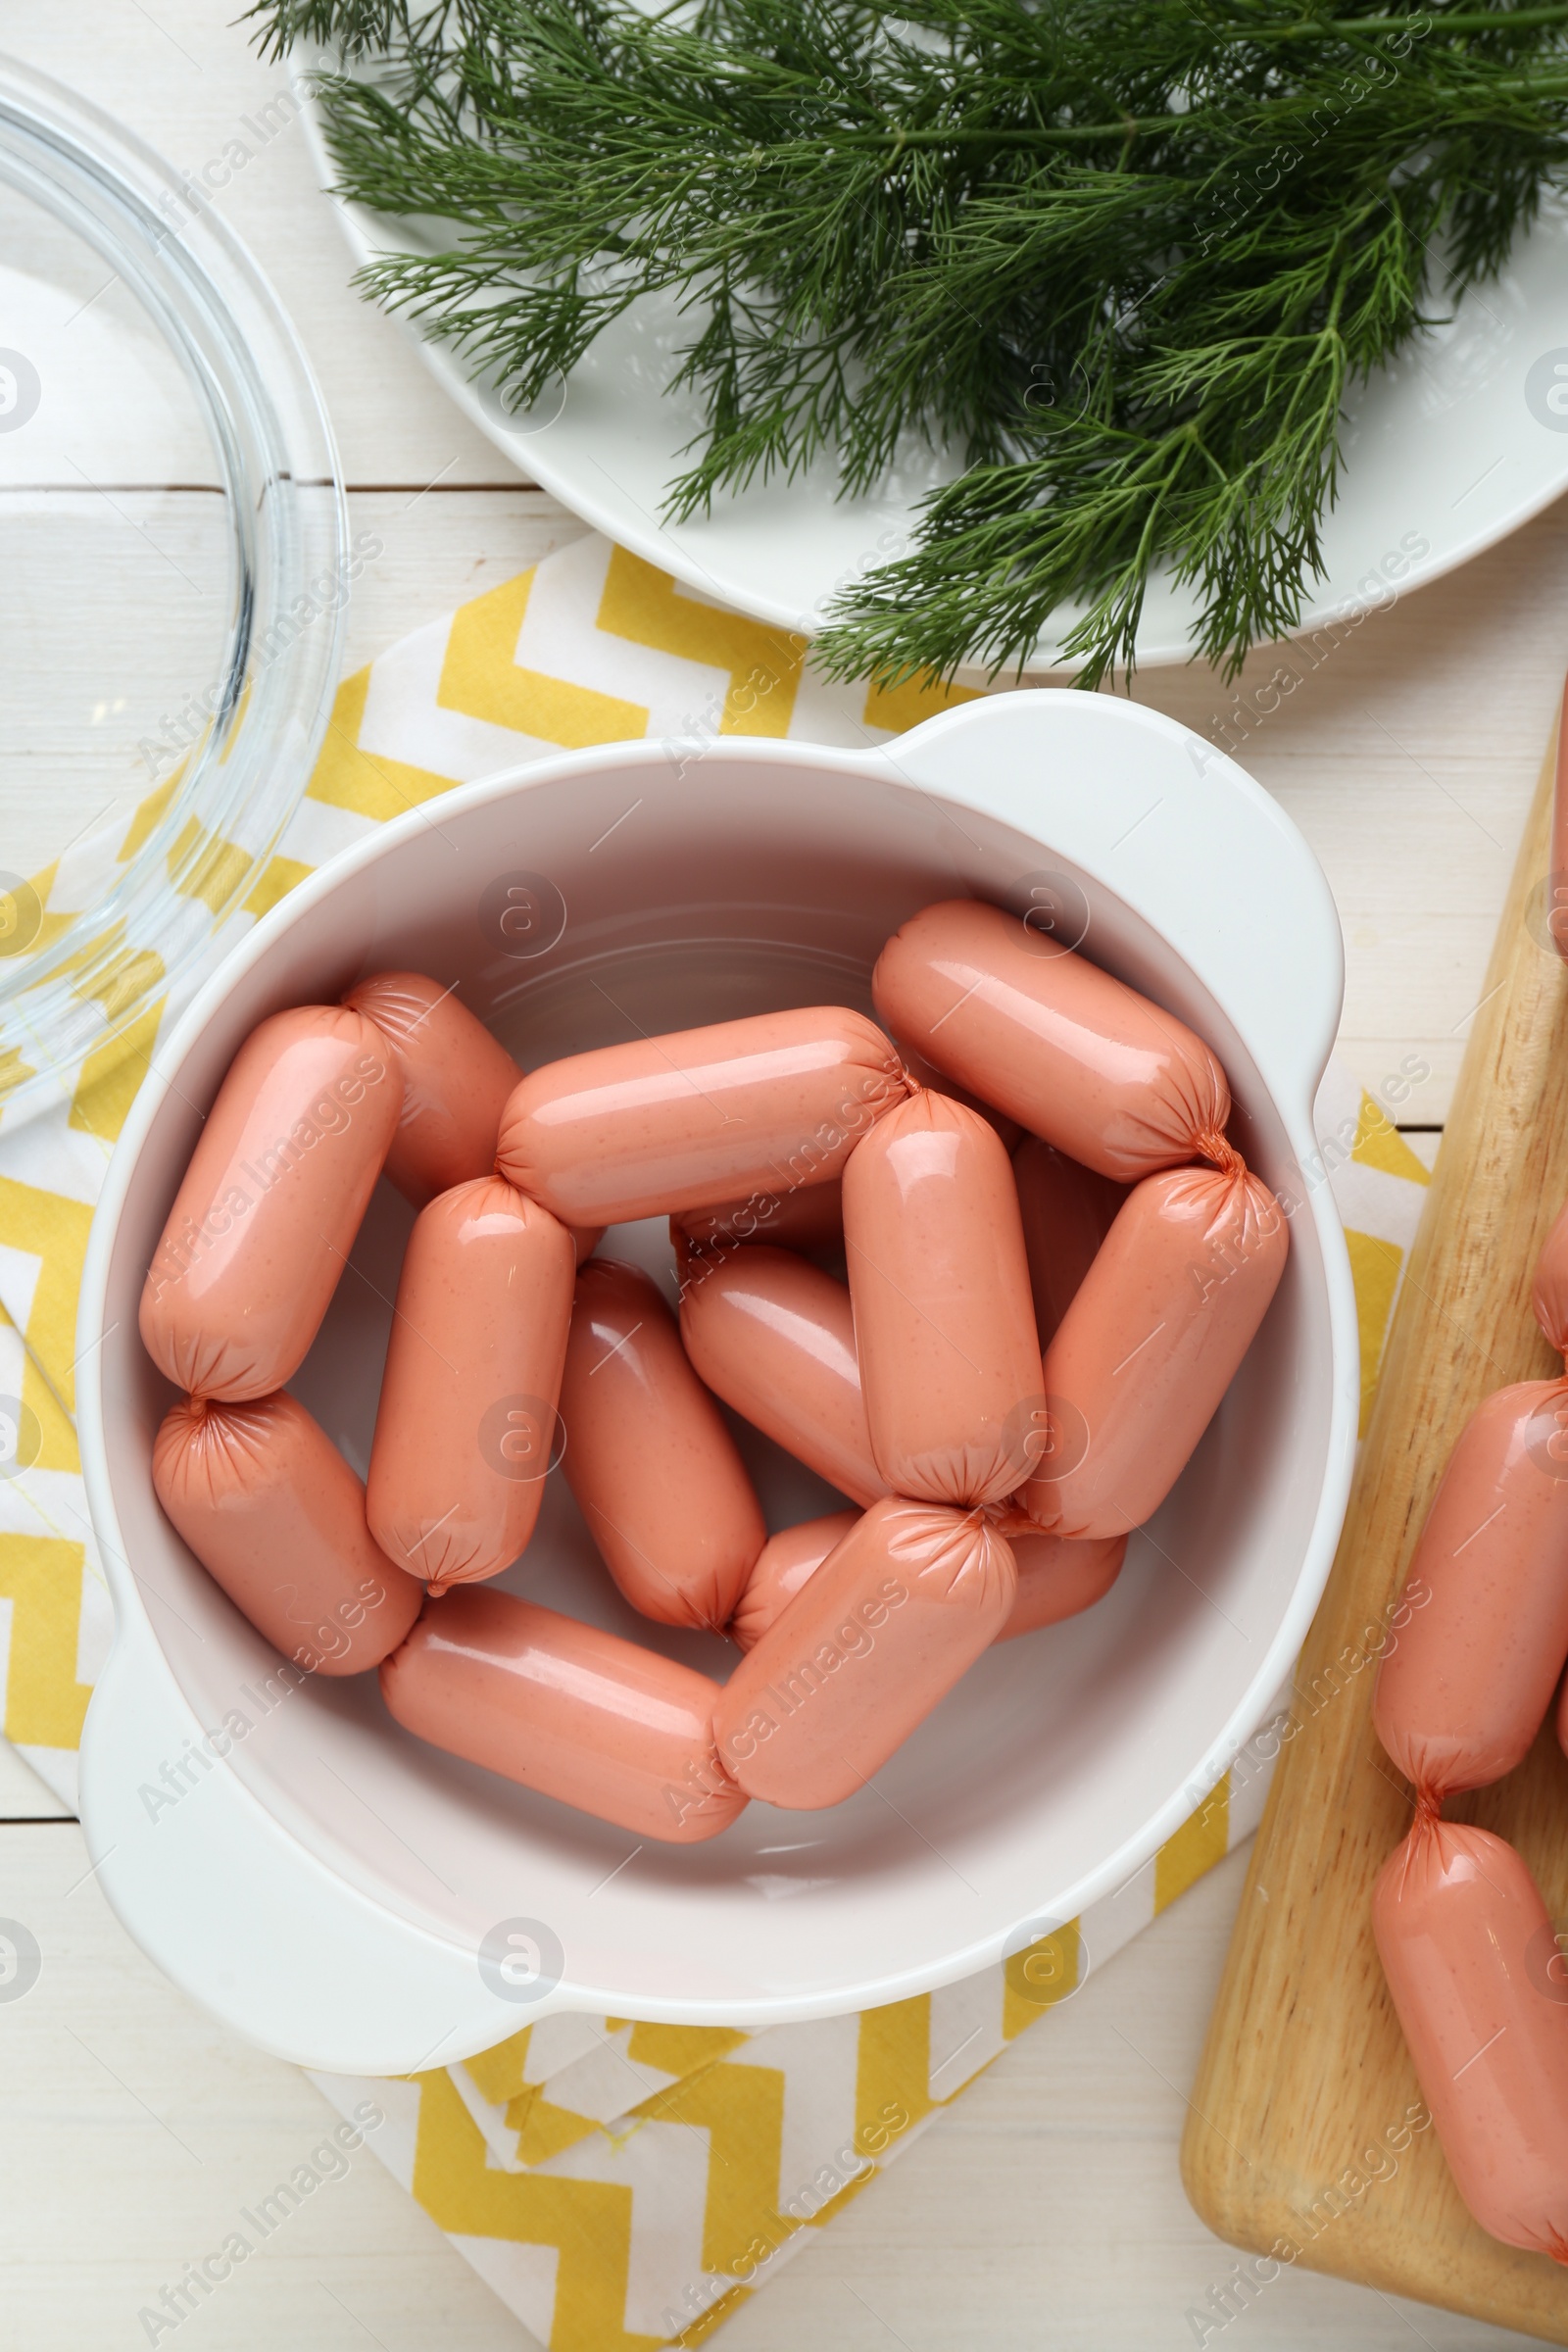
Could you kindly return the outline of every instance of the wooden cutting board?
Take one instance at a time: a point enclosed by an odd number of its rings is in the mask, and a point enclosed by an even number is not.
[[[1185,2132],[1182,2170],[1195,2208],[1219,2235],[1265,2256],[1287,2240],[1300,2264],[1568,2344],[1568,2270],[1494,2241],[1466,2213],[1431,2129],[1406,2134],[1407,2118],[1424,2113],[1369,1927],[1372,1883],[1412,1818],[1407,1787],[1378,1744],[1370,1720],[1376,1666],[1365,1649],[1395,1603],[1433,1494],[1461,1426],[1484,1395],[1510,1382],[1560,1371],[1529,1309],[1534,1259],[1568,1188],[1568,973],[1544,931],[1554,744],[1543,771],[1393,1326],[1338,1557],[1298,1667],[1291,1724],[1256,1842]],[[1556,1924],[1568,1931],[1568,1770],[1549,1720],[1526,1764],[1494,1788],[1451,1802],[1449,1816],[1485,1825],[1522,1851]],[[1229,2308],[1269,2287],[1271,2265],[1245,2266]]]

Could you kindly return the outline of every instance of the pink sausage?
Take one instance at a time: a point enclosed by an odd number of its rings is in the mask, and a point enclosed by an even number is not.
[[[873,996],[881,1019],[942,1068],[1050,1143],[1105,1176],[1128,1182],[1199,1154],[1211,1157],[1231,1112],[1227,1079],[1212,1053],[1183,1022],[1074,952],[1057,950],[1016,917],[977,901],[953,901],[927,907],[905,924],[884,947],[873,975]]]
[[[902,1039],[895,1039],[904,1059],[906,1070],[917,1085],[960,1102],[985,1119],[996,1131],[1010,1155],[1018,1145],[1022,1132],[1018,1123],[967,1089]]]
[[[1017,1576],[1010,1548],[976,1510],[965,1512],[886,1496],[868,1509],[747,1654],[719,1698],[714,1720],[720,1761],[747,1794],[792,1808],[816,1809],[844,1801],[882,1766],[1001,1631],[1012,1607]]]
[[[737,1604],[727,1630],[730,1637],[743,1651],[751,1649],[811,1575],[860,1518],[858,1511],[844,1511],[797,1524],[769,1538],[759,1557]]]
[[[841,1283],[796,1254],[763,1246],[723,1252],[682,1254],[680,1322],[686,1353],[702,1380],[733,1409],[852,1499],[866,1505],[889,1491],[872,1454],[861,1393],[851,1294]]]
[[[683,1352],[673,1318],[651,1278],[633,1266],[594,1258],[579,1273],[561,1394],[565,1476],[615,1583],[634,1607],[662,1622],[722,1631],[766,1540],[762,1513],[728,1429]]]
[[[1030,1516],[1049,1531],[1081,1540],[1117,1536],[1143,1523],[1163,1500],[1194,1451],[1252,1341],[1280,1279],[1288,1251],[1288,1224],[1274,1198],[1228,1148],[1229,1167],[1176,1169],[1143,1179],[1126,1200],[1045,1355],[1043,1370],[1048,1425],[1037,1470],[1021,1497]]]
[[[842,1204],[841,1178],[805,1186],[791,1192],[756,1194],[744,1200],[726,1202],[710,1208],[685,1210],[670,1221],[697,1248],[761,1243],[801,1250],[833,1246],[842,1242]]]
[[[421,1588],[381,1553],[368,1532],[363,1484],[313,1417],[285,1391],[258,1400],[211,1405],[184,1397],[167,1414],[154,1443],[152,1472],[157,1498],[183,1541],[235,1605],[279,1652],[307,1670],[334,1678],[372,1668],[405,1639],[421,1606]]]
[[[388,1041],[404,1081],[403,1110],[385,1165],[386,1177],[418,1208],[441,1192],[493,1173],[501,1114],[522,1074],[511,1055],[451,991],[418,973],[387,972],[363,982],[342,1001],[370,1018]],[[578,1263],[590,1256],[602,1237],[603,1227],[571,1230]]]
[[[831,1006],[773,1012],[578,1054],[536,1069],[515,1088],[503,1119],[497,1164],[502,1175],[570,1224],[603,1224],[719,1204],[757,1193],[787,1191],[836,1177],[857,1142],[907,1090],[897,1052],[875,1024],[851,1010]]]
[[[594,1627],[494,1590],[465,1589],[429,1610],[379,1673],[383,1695],[397,1722],[430,1743],[638,1835],[679,1844],[716,1837],[744,1809],[747,1799],[718,1767],[711,1721],[719,1688],[705,1676]]]
[[[1379,1875],[1373,1897],[1373,1927],[1394,2004],[1446,2160],[1466,2206],[1485,2230],[1504,2243],[1568,2259],[1568,1981],[1544,1902],[1523,1860],[1510,1845],[1486,1831],[1422,1815]]]
[[[1013,1536],[1009,1539],[1017,1566],[1017,1592],[1012,1610],[998,1639],[1004,1642],[1065,1620],[1085,1610],[1103,1597],[1118,1577],[1125,1558],[1127,1536],[1079,1543],[1043,1535]]]
[[[402,1114],[385,1165],[388,1179],[418,1208],[435,1195],[492,1172],[501,1115],[522,1074],[510,1054],[450,989],[419,973],[397,971],[378,974],[359,984],[342,1001],[373,1021],[387,1040],[403,1080]]]
[[[140,1302],[139,1327],[148,1353],[170,1380],[195,1395],[227,1400],[254,1399],[282,1387],[303,1361],[325,1314],[397,1126],[402,1083],[381,1033],[364,1015],[335,1005],[282,1011],[260,1024],[237,1053],[210,1112],[149,1268]]]
[[[1012,1153],[1038,1332],[1042,1348],[1048,1348],[1125,1199],[1127,1190],[1033,1136],[1027,1136]]]
[[[1022,1483],[1036,1454],[1044,1397],[1020,1215],[1010,1163],[994,1129],[964,1106],[923,1090],[882,1120],[852,1156],[844,1184],[845,1234],[856,1337],[874,1458],[890,1490],[912,1498],[962,1505],[1002,1500]]]
[[[574,1256],[570,1235],[549,1213],[494,1176],[452,1189],[421,1211],[407,1246],[378,1408],[368,1476],[368,1518],[376,1540],[388,1555],[439,1594],[453,1584],[496,1575],[519,1555],[534,1530],[549,1463],[571,1307]]]
[[[1568,1356],[1568,1206],[1555,1218],[1538,1258],[1533,1293],[1533,1306],[1537,1321],[1548,1342],[1557,1352]]]
[[[1126,1537],[1079,1544],[1040,1534],[1008,1535],[1017,1566],[1017,1588],[1013,1606],[996,1641],[1007,1641],[1079,1614],[1105,1595],[1125,1560]],[[802,1523],[769,1539],[747,1585],[727,1631],[742,1650],[751,1649],[828,1554],[858,1521],[858,1513],[847,1512]]]
[[[1374,1699],[1373,1722],[1388,1754],[1428,1801],[1491,1784],[1522,1763],[1544,1720],[1568,1654],[1568,1381],[1519,1383],[1486,1397],[1461,1432],[1422,1530],[1403,1590],[1411,1617],[1381,1662]]]

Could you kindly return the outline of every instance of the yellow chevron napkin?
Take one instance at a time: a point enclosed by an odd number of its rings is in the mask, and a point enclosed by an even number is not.
[[[1257,1824],[1288,1692],[1242,1758],[1148,1867],[1102,1904],[1010,1961],[939,1992],[861,2015],[744,2034],[590,2016],[547,2019],[465,2065],[373,2088],[389,2119],[376,2151],[550,2352],[629,2352],[701,2339],[917,2135],[1012,2038],[1055,2005]],[[311,787],[276,855],[256,862],[241,911],[213,929],[216,958],[313,867],[401,810],[526,758],[608,741],[660,738],[677,764],[724,734],[790,736],[853,748],[886,740],[966,691],[846,689],[815,676],[801,640],[728,612],[593,535],[406,639],[342,684]],[[62,1077],[53,1102],[23,1123],[3,1110],[21,1057],[0,1039],[0,1724],[57,1795],[74,1804],[80,1725],[113,1627],[84,1502],[73,1421],[75,1299],[92,1205],[141,1074],[173,1015],[154,942],[127,942],[117,972],[96,984],[104,1041]],[[1381,1102],[1334,1067],[1319,1098],[1320,1179],[1331,1183],[1349,1231],[1368,1396],[1427,1175],[1388,1116],[1422,1071],[1391,1075]],[[63,922],[138,845],[172,787],[164,785],[122,836],[92,835],[34,883],[49,921]],[[326,2096],[348,2113],[366,2085],[319,2076]],[[242,850],[213,842],[226,876]]]

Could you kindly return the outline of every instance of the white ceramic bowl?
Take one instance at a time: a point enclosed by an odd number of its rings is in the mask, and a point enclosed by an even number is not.
[[[101,1884],[132,1935],[181,1986],[261,2044],[340,2071],[406,2071],[469,2055],[555,2008],[748,2027],[890,2002],[972,1973],[1123,1884],[1176,1828],[1244,1743],[1295,1658],[1326,1577],[1345,1503],[1359,1391],[1356,1325],[1346,1251],[1326,1184],[1311,1181],[1311,1102],[1337,1025],[1343,965],[1327,884],[1288,819],[1237,766],[1165,718],[1109,699],[1057,690],[977,701],[865,756],[784,742],[722,740],[679,773],[661,746],[636,743],[538,762],[415,810],[301,885],[241,945],[160,1051],[116,1152],[88,1250],[81,1303],[80,1437],[88,1493],[117,1605],[116,1645],[87,1717],[82,1816]],[[1201,1447],[1105,1600],[1083,1618],[989,1652],[866,1790],[823,1814],[751,1807],[719,1840],[662,1849],[420,1745],[391,1723],[371,1676],[261,1697],[279,1661],[201,1570],[158,1511],[149,1481],[150,1441],[172,1394],[140,1348],[135,1316],[143,1273],[206,1109],[239,1042],[275,1008],[334,997],[366,971],[404,964],[456,981],[523,1061],[787,1003],[868,1003],[867,978],[881,941],[921,904],[965,892],[1015,904],[1044,871],[1082,891],[1088,953],[1188,1019],[1220,1053],[1243,1113],[1249,1159],[1295,1205],[1288,1271],[1262,1331]],[[297,1391],[363,1470],[408,1210],[383,1184]],[[534,1543],[505,1584],[723,1673],[726,1645],[635,1619],[613,1592],[558,1473]],[[749,1452],[774,1525],[829,1507],[828,1490],[759,1440]],[[495,915],[519,873],[565,927],[533,957],[517,956]],[[521,1919],[546,1963],[535,1981],[510,1984],[485,1937]],[[658,1226],[622,1227],[605,1245],[667,1266]]]

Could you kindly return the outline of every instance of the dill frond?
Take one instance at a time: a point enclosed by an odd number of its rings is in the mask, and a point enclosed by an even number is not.
[[[979,659],[995,672],[1016,666],[1068,607],[1067,649],[1089,686],[1129,667],[1152,567],[1163,564],[1198,591],[1195,652],[1234,670],[1252,642],[1292,630],[1321,567],[1320,529],[1340,484],[1344,397],[1503,264],[1568,168],[1568,4],[1482,7],[1464,0],[704,0],[647,15],[626,0],[267,0],[253,12],[270,52],[310,38],[356,67],[324,84],[327,131],[340,192],[380,212],[435,224],[440,251],[389,255],[362,274],[366,290],[494,374],[509,404],[530,406],[636,301],[671,297],[690,325],[677,365],[706,420],[667,498],[675,517],[831,455],[846,494],[871,489],[912,443],[953,450],[967,469],[923,504],[910,551],[841,592],[816,650],[832,672],[892,680]]]

